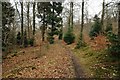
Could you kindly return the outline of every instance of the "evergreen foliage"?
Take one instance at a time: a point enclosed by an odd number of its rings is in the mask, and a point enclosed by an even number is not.
[[[65,33],[64,37],[64,41],[68,44],[72,44],[75,40],[75,36],[72,32],[71,29],[67,29],[69,30]],[[70,27],[69,26],[69,28],[70,28]]]
[[[53,36],[57,33],[55,32],[59,32],[59,31],[62,26],[61,20],[62,21],[61,15],[63,7],[62,8],[62,3],[60,2],[53,2],[52,1],[51,6],[52,10],[51,8],[50,13],[48,17],[48,24],[51,25],[50,30],[51,28],[50,35],[48,33],[50,43],[54,43],[54,41],[53,38],[54,40]]]
[[[34,38],[30,38],[32,39],[29,39],[29,45],[32,46],[34,45]]]
[[[52,44],[54,43],[54,37],[52,35],[54,34],[48,33],[48,35],[47,39],[51,45]]]
[[[75,48],[75,49],[79,49],[81,47],[86,47],[86,42],[85,44],[84,40],[79,39],[79,40],[76,47]]]
[[[53,38],[54,40],[53,36],[55,35],[59,35],[58,32],[59,32],[61,27],[62,27],[62,22],[61,24],[62,20],[61,15],[63,7],[62,8],[62,3],[60,2],[39,2],[37,5],[38,11],[39,15],[38,13],[38,18],[41,18],[42,26],[41,31],[42,29],[42,37],[44,37],[44,33],[46,29],[45,26],[46,28],[48,24],[50,27],[49,26],[50,31],[48,35],[48,39],[47,40],[51,42],[49,43],[53,43],[54,42]]]
[[[97,15],[95,15],[94,19],[94,23],[91,28],[89,35],[91,38],[95,37],[99,34],[101,30],[101,26],[100,21]]]
[[[120,59],[120,45],[118,35],[115,34],[110,31],[107,36],[107,37],[109,40],[110,44],[108,44],[108,52],[109,52],[111,56],[115,57],[119,57]]]
[[[12,45],[13,41],[11,41],[12,39],[10,40],[9,37],[10,37],[10,32],[11,32],[10,27],[12,22],[13,23],[14,20],[15,10],[11,4],[11,3],[8,2],[2,2],[2,49],[4,52],[9,45],[10,42]],[[11,42],[12,42],[12,43]]]

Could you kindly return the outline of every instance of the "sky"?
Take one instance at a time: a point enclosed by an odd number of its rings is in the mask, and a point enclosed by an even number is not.
[[[93,16],[93,15],[98,14],[98,11],[99,13],[102,9],[102,1],[104,0],[83,0],[88,3],[87,4],[86,6],[88,6],[88,8],[89,14]],[[81,3],[82,0],[65,0],[65,3],[71,1],[78,3]],[[105,0],[106,3],[112,1],[119,1],[117,0]],[[15,0],[10,0],[12,4],[13,3],[15,3],[13,1]],[[37,0],[40,1],[42,0]],[[62,0],[58,0],[60,1]],[[27,0],[27,1],[28,1],[29,0]],[[44,1],[45,0],[43,0],[43,1]],[[47,1],[48,0],[46,0],[46,1]]]
[[[86,11],[85,11],[87,7],[87,10],[88,10],[88,18],[93,18],[95,14],[99,14],[98,16],[101,17],[101,14],[102,14],[102,3],[103,3],[103,0],[84,0],[85,1],[85,9],[84,12],[86,13]],[[70,2],[71,1],[75,2],[75,4],[79,4],[80,6],[74,6],[75,9],[74,9],[75,10],[73,14],[74,15],[74,21],[79,20],[81,19],[81,14],[82,12],[81,11],[82,0],[66,0],[64,4],[65,5],[65,7],[69,8],[69,6],[66,5],[66,3]],[[120,0],[105,0],[105,3],[109,3],[109,2],[116,2],[117,1],[117,2],[120,1]],[[76,9],[77,7],[80,8],[78,10]],[[100,14],[99,13],[100,13]]]
[[[87,6],[89,14],[92,16],[94,16],[94,15],[99,13],[102,9],[102,4],[103,0],[83,0],[88,3],[84,6]],[[112,2],[118,1],[120,0],[105,0],[105,4],[106,3],[113,1]],[[80,3],[81,5],[82,0],[72,0],[73,1],[77,3]],[[66,1],[66,2],[69,1],[71,0],[67,0]]]

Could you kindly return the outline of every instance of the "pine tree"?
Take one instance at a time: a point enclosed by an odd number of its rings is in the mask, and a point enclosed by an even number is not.
[[[49,5],[50,7],[50,2],[39,2],[38,4],[37,2],[37,7],[38,11],[39,15],[38,13],[38,18],[41,18],[42,25],[41,27],[42,37],[42,41],[44,41],[45,37],[44,39],[45,31],[47,24],[48,20],[47,22],[48,18],[48,15],[50,11]],[[42,16],[42,14],[43,14],[43,15]]]
[[[73,43],[75,39],[75,35],[73,33],[73,2],[70,2],[70,10],[69,14],[68,23],[69,27],[68,25],[68,30],[65,34],[64,37],[64,41],[68,44],[69,44]]]
[[[11,22],[12,24],[14,20],[15,10],[11,4],[12,3],[6,2],[2,2],[2,47],[6,48],[7,47],[9,42],[10,42],[12,41],[8,41],[8,39],[10,35],[10,28]]]
[[[63,28],[61,28],[62,24],[62,20],[61,15],[63,7],[62,8],[62,3],[60,2],[50,2],[52,3],[48,2],[41,2],[37,4],[38,10],[39,15],[37,15],[41,18],[42,26],[42,39],[44,42],[44,38],[45,30],[47,25],[51,25],[52,26],[48,28],[51,30],[48,34],[48,38],[49,38],[51,39],[47,39],[52,41],[49,42],[53,43],[54,41],[53,35],[59,33],[57,32],[61,32],[59,31]]]
[[[89,35],[91,38],[92,40],[94,36],[95,38],[99,33],[100,35],[101,28],[100,17],[99,19],[97,15],[95,15],[94,19],[94,23],[91,28]]]
[[[53,42],[55,41],[54,40],[53,35],[57,33],[54,32],[59,32],[58,28],[59,29],[61,26],[62,28],[62,24],[60,24],[62,20],[61,15],[59,14],[61,14],[63,9],[62,4],[61,2],[52,2],[51,4],[51,8],[52,8],[50,13],[49,16],[49,23],[51,26],[51,33],[50,31],[49,36],[52,36],[50,37],[51,39],[49,40],[53,40],[52,42]]]

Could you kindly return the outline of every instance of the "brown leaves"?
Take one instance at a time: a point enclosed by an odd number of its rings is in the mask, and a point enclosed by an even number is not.
[[[93,39],[95,40],[92,40],[90,44],[94,51],[95,50],[100,50],[106,48],[106,47],[108,43],[106,37],[101,35],[98,35],[98,36]]]
[[[41,47],[42,48],[36,47],[32,47],[32,48],[30,47],[22,50],[25,51],[25,54],[22,53],[21,55],[19,52],[18,56],[12,57],[14,58],[7,59],[4,61],[3,66],[3,72],[4,76],[2,77],[7,77],[7,75],[12,74],[15,76],[8,76],[12,78],[13,77],[31,78],[71,78],[75,77],[74,69],[73,68],[70,57],[67,53],[66,49],[61,46],[58,44],[53,44],[55,45],[50,45],[50,47],[48,51],[41,57],[37,57],[42,53],[44,49]],[[19,70],[17,70],[17,72],[12,73],[11,71],[7,72],[7,70],[13,70],[17,68],[19,68]],[[29,66],[31,67],[26,67]],[[35,58],[36,57],[38,58]]]

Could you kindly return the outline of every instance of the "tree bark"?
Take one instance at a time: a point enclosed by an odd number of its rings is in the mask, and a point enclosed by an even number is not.
[[[81,21],[82,19],[81,24],[81,29],[80,34],[80,38],[82,41],[83,35],[83,31],[84,19],[84,0],[82,0],[82,14],[81,17],[82,17]]]
[[[27,8],[27,13],[28,25],[27,23],[28,27],[28,39],[30,39],[30,34],[29,23],[29,3],[28,1]]]
[[[23,2],[21,2],[21,40],[22,46],[24,44],[24,40],[23,33]]]
[[[45,9],[43,15],[43,20],[42,33],[42,41],[44,41],[45,37],[44,38],[45,30],[45,25],[46,27],[45,22]]]
[[[118,4],[118,36],[119,38],[120,39],[120,1]],[[119,39],[119,42],[120,42],[120,40]]]
[[[54,27],[54,3],[53,1],[53,6],[52,17],[53,17],[52,20],[52,28],[51,29],[52,35],[53,37]]]
[[[73,2],[70,2],[70,26],[73,31]]]
[[[36,3],[34,1],[33,6],[33,37],[35,34],[35,7]]]
[[[104,30],[104,22],[103,24],[104,20],[105,10],[105,0],[103,0],[102,9],[101,22],[101,32],[105,31]]]

